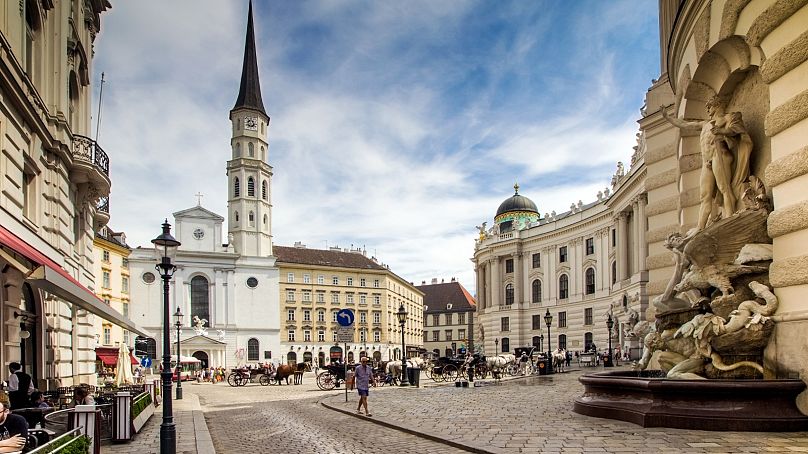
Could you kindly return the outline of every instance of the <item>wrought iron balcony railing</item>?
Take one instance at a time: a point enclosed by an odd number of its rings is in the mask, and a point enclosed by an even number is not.
[[[101,197],[98,202],[97,205],[97,211],[105,213],[109,213],[109,197]]]
[[[109,157],[97,143],[97,142],[87,137],[80,135],[73,135],[73,155],[74,159],[86,162],[96,167],[108,176],[109,174]]]

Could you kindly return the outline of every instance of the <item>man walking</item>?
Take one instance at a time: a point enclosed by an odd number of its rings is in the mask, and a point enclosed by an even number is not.
[[[371,416],[368,409],[367,401],[369,393],[369,387],[371,380],[374,380],[373,369],[368,364],[368,358],[364,355],[361,359],[361,364],[356,368],[355,373],[356,388],[357,388],[359,396],[359,401],[357,409],[357,414],[361,414],[362,407],[364,406],[366,416]]]

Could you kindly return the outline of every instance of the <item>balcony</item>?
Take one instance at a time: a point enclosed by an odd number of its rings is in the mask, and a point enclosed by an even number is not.
[[[75,162],[81,162],[94,167],[106,176],[109,177],[109,157],[99,145],[93,140],[87,137],[79,135],[73,135],[73,148],[72,152]]]

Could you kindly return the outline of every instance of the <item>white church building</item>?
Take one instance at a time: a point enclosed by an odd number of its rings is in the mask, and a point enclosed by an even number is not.
[[[271,219],[271,186],[272,168],[268,163],[267,132],[270,120],[264,108],[261,95],[254,37],[252,10],[250,5],[240,90],[235,105],[230,112],[232,126],[231,157],[226,166],[228,181],[228,229],[222,229],[225,218],[199,205],[174,213],[173,235],[181,243],[173,263],[178,267],[172,278],[169,295],[172,315],[179,307],[184,317],[180,337],[181,355],[198,358],[204,367],[231,367],[247,363],[280,361],[279,274],[272,248]],[[151,247],[133,249],[129,262],[132,277],[130,319],[154,335],[153,339],[140,337],[136,340],[136,352],[148,354],[157,365],[162,355],[162,282],[155,268],[157,260]],[[176,331],[172,336],[172,342],[176,342]],[[172,347],[172,355],[176,355],[176,347]]]

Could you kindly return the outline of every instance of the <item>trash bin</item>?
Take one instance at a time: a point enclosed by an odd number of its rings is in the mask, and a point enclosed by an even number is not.
[[[546,359],[538,359],[537,361],[537,365],[539,373],[539,375],[547,375],[548,373],[548,360]]]
[[[410,386],[420,387],[420,375],[421,369],[418,367],[407,367],[407,376]]]

